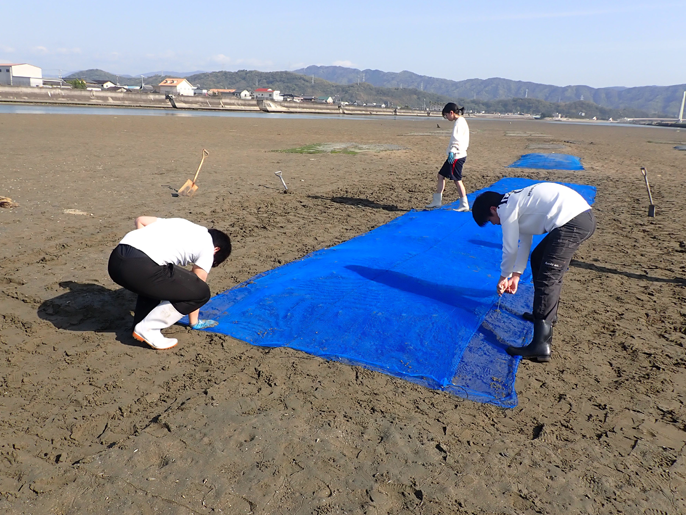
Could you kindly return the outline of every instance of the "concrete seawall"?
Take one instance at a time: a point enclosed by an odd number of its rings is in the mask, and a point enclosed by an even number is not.
[[[398,116],[441,117],[441,112],[362,106],[356,106],[313,103],[277,102],[266,100],[246,100],[230,97],[206,96],[174,96],[171,101],[163,94],[132,91],[124,92],[94,91],[71,89],[0,86],[0,104],[24,104],[114,107],[147,108],[174,110],[246,111],[276,113],[370,116]]]
[[[422,111],[416,110],[359,106],[314,103],[308,102],[297,103],[293,102],[277,102],[266,100],[258,100],[257,104],[260,109],[266,112],[273,113],[315,114],[342,115],[371,116],[441,116],[441,112]]]
[[[52,88],[40,88],[0,86],[0,103],[31,104],[56,105],[101,106],[140,108],[174,109],[164,94],[156,93],[132,92],[110,92],[106,90],[98,91]],[[174,98],[177,109],[229,111],[260,111],[254,100],[243,100],[235,98],[209,97],[205,96],[189,97],[178,96]]]

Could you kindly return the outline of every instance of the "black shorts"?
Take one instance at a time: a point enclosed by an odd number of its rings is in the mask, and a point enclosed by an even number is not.
[[[439,171],[439,175],[451,180],[458,181],[462,180],[462,172],[466,157],[455,160],[451,165],[447,159]]]

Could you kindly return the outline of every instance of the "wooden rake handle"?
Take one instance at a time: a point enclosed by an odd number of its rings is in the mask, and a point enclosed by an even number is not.
[[[195,184],[201,168],[203,164],[205,157],[209,155],[209,152],[205,149],[203,149],[202,154],[202,158],[199,166],[197,170],[194,178],[192,182]]]

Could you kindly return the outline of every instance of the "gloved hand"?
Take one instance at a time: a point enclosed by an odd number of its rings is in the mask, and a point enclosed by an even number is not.
[[[455,154],[452,152],[451,151],[448,155],[448,161],[451,165],[454,164],[455,160]]]
[[[218,325],[218,322],[213,320],[207,320],[199,319],[197,323],[191,326],[192,329],[204,329],[214,327]]]

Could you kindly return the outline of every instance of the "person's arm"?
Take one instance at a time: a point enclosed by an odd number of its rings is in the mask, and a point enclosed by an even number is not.
[[[506,205],[498,208],[498,213],[503,236],[501,270],[501,275],[496,288],[499,295],[506,293],[515,293],[518,285],[520,273],[513,274],[513,268],[518,256],[520,235],[519,232],[518,213],[516,204],[512,205]]]
[[[140,216],[135,219],[135,225],[136,229],[140,229],[157,221],[158,219],[157,217],[149,216]]]
[[[208,272],[194,264],[191,271],[199,278],[205,282],[207,282]],[[199,309],[192,312],[188,315],[191,327],[197,325],[199,321]]]

